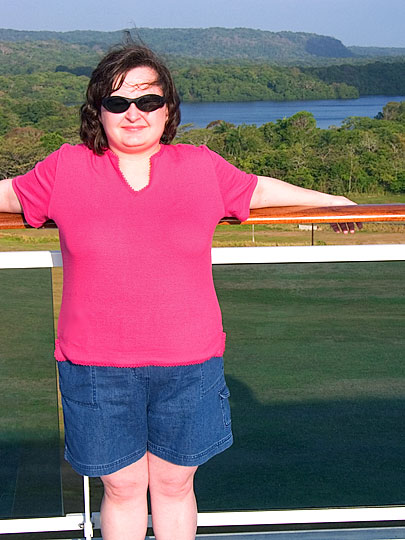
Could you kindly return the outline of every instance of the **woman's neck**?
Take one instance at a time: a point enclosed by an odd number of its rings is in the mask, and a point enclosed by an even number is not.
[[[161,147],[160,143],[152,148],[143,151],[137,152],[127,152],[119,151],[113,148],[109,149],[118,157],[120,162],[133,163],[137,163],[148,162],[153,155],[159,152]]]

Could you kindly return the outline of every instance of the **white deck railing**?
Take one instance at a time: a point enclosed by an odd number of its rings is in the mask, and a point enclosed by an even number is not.
[[[339,262],[375,261],[405,261],[405,244],[394,244],[392,245],[358,245],[336,246],[218,248],[212,248],[212,264],[251,264],[274,263]],[[330,508],[292,510],[247,511],[203,513],[198,514],[198,525],[203,527],[305,524],[392,521],[405,521],[405,506],[378,506],[380,507]],[[0,534],[65,531],[82,531],[86,539],[93,537],[93,528],[99,528],[99,513],[90,514],[89,489],[88,477],[84,477],[84,507],[82,512],[59,517],[45,518],[9,519],[0,520]],[[0,252],[0,269],[43,268],[62,267],[62,258],[59,251]]]
[[[264,247],[230,247],[212,248],[212,261],[213,265],[226,264],[251,264],[288,263],[333,262],[400,261],[405,260],[405,244],[375,244],[371,245],[294,246]],[[60,251],[17,251],[13,252],[0,252],[0,269],[48,268],[57,267],[62,267],[62,257]]]

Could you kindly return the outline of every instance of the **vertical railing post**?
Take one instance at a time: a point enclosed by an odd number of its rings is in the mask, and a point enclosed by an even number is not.
[[[84,530],[84,536],[86,540],[91,540],[93,537],[93,524],[91,520],[90,505],[90,491],[89,476],[83,476],[83,481],[84,503],[84,522],[83,526]]]

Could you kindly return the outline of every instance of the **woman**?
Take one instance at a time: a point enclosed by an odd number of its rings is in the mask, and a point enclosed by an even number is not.
[[[251,208],[286,205],[336,206],[354,204],[347,199],[297,187],[273,178],[258,177],[240,171],[206,148],[172,144],[180,118],[178,96],[168,70],[149,49],[132,44],[113,50],[99,63],[90,80],[86,101],[81,110],[81,146],[64,145],[25,175],[0,182],[0,212],[23,212],[29,224],[36,227],[53,218],[59,229],[64,265],[64,285],[55,354],[58,363],[64,414],[66,443],[65,456],[79,474],[101,477],[105,488],[101,511],[103,540],[144,539],[147,523],[147,489],[151,499],[153,527],[157,540],[190,540],[195,537],[197,511],[192,482],[197,467],[232,444],[228,397],[222,362],[225,341],[219,308],[212,281],[210,250],[213,233],[220,217],[233,215],[245,221]],[[342,224],[343,232],[354,231],[354,224]]]

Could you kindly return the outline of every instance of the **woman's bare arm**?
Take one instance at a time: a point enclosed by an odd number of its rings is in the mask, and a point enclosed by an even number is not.
[[[253,208],[259,208],[275,206],[293,206],[297,205],[308,206],[338,206],[342,205],[355,204],[344,196],[336,196],[313,190],[300,187],[274,178],[259,176],[257,185],[252,197],[250,207]]]
[[[336,196],[313,190],[300,187],[274,178],[259,176],[257,185],[253,193],[250,205],[250,209],[280,206],[310,206],[314,207],[331,206],[343,206],[356,204],[343,196]],[[339,224],[331,224],[332,228],[337,232],[354,232],[355,228],[354,223],[341,223]],[[357,223],[358,228],[362,227],[361,223]]]
[[[0,181],[0,212],[15,213],[22,213],[22,208],[17,196],[14,191],[12,184],[12,179],[5,179]]]

